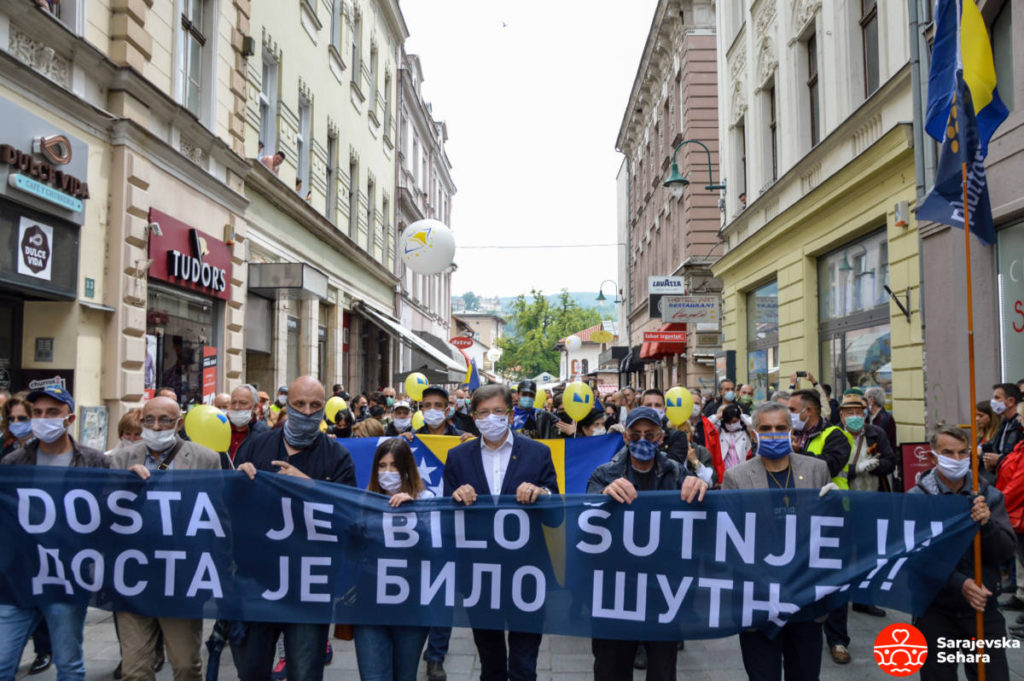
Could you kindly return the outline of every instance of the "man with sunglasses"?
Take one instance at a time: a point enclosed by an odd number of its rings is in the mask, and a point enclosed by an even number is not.
[[[154,397],[142,407],[142,440],[119,450],[111,456],[111,469],[131,470],[144,481],[167,470],[221,470],[221,458],[218,453],[195,442],[183,440],[178,433],[184,425],[179,404],[169,397]],[[162,660],[163,654],[158,652],[157,635],[162,631],[165,651],[177,680],[199,681],[202,674],[201,646],[203,620],[147,616],[124,611],[116,613],[122,660],[122,677],[127,680],[152,677],[154,660]]]
[[[639,407],[630,411],[626,417],[623,448],[607,463],[597,468],[590,477],[587,488],[587,494],[606,494],[619,503],[631,504],[641,492],[679,490],[681,500],[687,503],[702,502],[709,485],[670,457],[660,448],[665,435],[661,414],[652,407]],[[595,656],[594,673],[595,681],[612,681],[632,677],[633,665],[637,649],[642,643],[647,653],[647,680],[652,681],[674,679],[678,644],[674,641],[624,641],[594,639],[592,647]]]

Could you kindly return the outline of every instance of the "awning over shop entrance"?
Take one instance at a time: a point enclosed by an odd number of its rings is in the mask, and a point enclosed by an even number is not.
[[[384,329],[390,332],[416,352],[420,353],[428,361],[423,365],[434,372],[434,378],[424,372],[432,383],[461,383],[465,376],[466,369],[465,362],[458,362],[435,347],[412,331],[403,327],[399,321],[364,304],[360,306],[360,311]]]

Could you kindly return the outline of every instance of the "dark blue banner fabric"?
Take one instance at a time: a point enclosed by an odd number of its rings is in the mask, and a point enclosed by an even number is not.
[[[383,496],[341,486],[260,473],[251,481],[242,473],[191,471],[157,473],[146,483],[129,472],[5,466],[0,483],[0,601],[24,605],[72,598],[110,609],[174,617],[235,620],[450,625],[640,640],[671,640],[722,637],[753,626],[770,633],[789,619],[815,617],[851,599],[921,614],[977,532],[965,497],[833,492],[820,499],[816,490],[712,491],[701,504],[685,504],[676,492],[646,493],[627,506],[603,496],[554,496],[524,507],[510,497],[482,497],[468,509],[443,498],[417,501],[392,509]]]

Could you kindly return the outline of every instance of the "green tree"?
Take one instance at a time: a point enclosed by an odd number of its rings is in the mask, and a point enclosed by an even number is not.
[[[542,292],[534,289],[528,297],[522,294],[512,301],[509,317],[516,334],[499,339],[498,344],[504,351],[497,367],[506,375],[518,378],[532,377],[544,371],[557,375],[559,371],[560,354],[555,348],[556,343],[562,338],[601,322],[600,314],[596,310],[581,308],[564,289],[554,301],[550,301]]]
[[[480,299],[474,292],[470,291],[461,295],[465,304],[465,311],[476,311],[480,309]]]

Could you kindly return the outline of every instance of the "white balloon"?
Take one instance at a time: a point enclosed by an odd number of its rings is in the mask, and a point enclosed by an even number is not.
[[[401,237],[402,256],[406,265],[414,271],[423,274],[437,274],[449,267],[453,261],[455,253],[455,242],[454,235],[448,227],[439,221],[431,219],[424,219],[410,224],[404,231]]]
[[[578,351],[582,346],[582,341],[577,335],[573,335],[566,338],[565,344],[567,349],[572,352]]]
[[[487,359],[493,362],[499,360],[502,354],[502,350],[496,347],[492,347],[487,351],[486,355]]]

